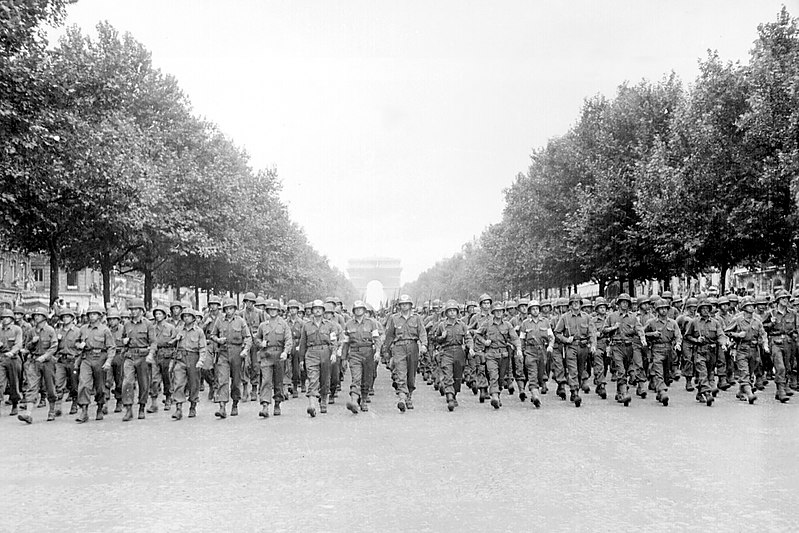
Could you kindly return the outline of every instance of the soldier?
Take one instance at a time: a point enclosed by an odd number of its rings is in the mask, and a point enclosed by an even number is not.
[[[482,322],[475,332],[475,337],[485,348],[483,355],[489,382],[489,392],[492,407],[498,410],[501,406],[500,393],[500,379],[509,364],[509,350],[513,350],[517,357],[521,358],[521,345],[519,339],[511,325],[503,317],[504,305],[498,302],[491,307],[492,318]]]
[[[665,378],[669,368],[668,364],[672,357],[673,350],[679,350],[682,345],[682,336],[676,321],[667,317],[672,305],[667,301],[662,299],[655,302],[656,316],[649,319],[644,327],[644,333],[651,347],[651,353],[652,357],[650,369],[654,388],[656,392],[656,400],[664,406],[668,406],[669,400]]]
[[[611,366],[611,355],[609,352],[608,339],[607,335],[604,331],[604,323],[607,317],[607,301],[602,297],[597,297],[593,304],[595,312],[592,317],[594,327],[597,332],[597,339],[596,350],[593,356],[593,369],[595,389],[595,393],[602,399],[607,399],[607,394],[606,388],[607,380],[607,371]]]
[[[385,327],[381,320],[378,320],[374,309],[372,305],[368,303],[366,303],[368,317],[373,319],[377,325],[380,339],[380,345],[381,349],[376,351],[374,359],[371,364],[371,371],[369,375],[370,381],[368,394],[365,399],[361,399],[366,403],[370,403],[371,401],[370,397],[374,395],[374,385],[376,378],[383,343],[385,339]]]
[[[757,351],[759,345],[767,353],[770,349],[767,336],[760,319],[754,316],[754,300],[747,296],[741,302],[741,314],[736,315],[724,331],[735,341],[735,350],[733,350],[739,384],[739,390],[737,397],[742,400],[747,400],[751,406],[757,398],[752,389],[751,374],[757,363]]]
[[[735,363],[730,354],[730,350],[726,349],[719,355],[715,370],[718,381],[718,388],[723,391],[728,390],[732,385],[728,378],[729,373],[728,371]],[[726,296],[722,296],[718,301],[718,312],[716,316],[721,323],[725,331],[727,331],[735,317],[734,313],[730,310],[730,299]]]
[[[540,305],[538,301],[532,299],[527,308],[529,316],[521,324],[519,330],[519,336],[523,349],[524,364],[528,378],[527,385],[531,393],[531,400],[536,408],[540,408],[541,404],[539,392],[540,378],[543,374],[547,358],[547,354],[551,353],[554,348],[555,337],[548,317],[539,315]],[[523,402],[521,391],[520,398]]]
[[[330,373],[329,396],[326,403],[334,404],[337,393],[340,389],[342,378],[342,370],[341,351],[340,340],[343,334],[343,326],[339,320],[343,320],[343,315],[337,314],[335,310],[335,302],[325,302],[323,318],[329,321],[334,327],[337,339],[339,339],[335,356],[330,358]],[[326,413],[326,409],[322,408],[322,413]]]
[[[397,407],[403,413],[408,409],[413,409],[412,396],[415,389],[415,377],[420,351],[424,354],[427,350],[427,335],[420,316],[412,313],[413,302],[409,295],[401,295],[398,301],[399,312],[390,316],[387,322],[386,329],[385,345],[390,352],[396,375],[397,393],[398,400]]]
[[[596,330],[590,315],[581,310],[582,300],[578,293],[573,293],[569,300],[570,311],[562,314],[554,329],[555,338],[565,346],[565,365],[567,382],[570,389],[570,400],[579,408],[582,402],[579,392],[582,387],[583,392],[590,391],[586,369],[591,356],[596,352]]]
[[[44,389],[49,405],[47,421],[55,421],[55,403],[57,398],[55,390],[54,374],[55,370],[55,361],[54,357],[58,346],[58,340],[55,331],[47,322],[47,309],[40,307],[31,312],[34,323],[33,335],[30,339],[28,348],[30,355],[25,363],[26,386],[25,391],[27,403],[30,407],[25,414],[19,414],[18,419],[28,424],[33,422],[32,412],[36,402],[36,397],[40,392],[40,385],[44,382]]]
[[[55,380],[56,394],[55,417],[62,416],[62,403],[65,393],[68,393],[72,403],[70,414],[77,414],[78,406],[77,398],[78,382],[79,359],[82,349],[77,345],[80,341],[80,329],[75,323],[75,314],[73,310],[65,307],[60,310],[61,324],[57,330],[58,346],[55,359]]]
[[[258,373],[260,377],[259,400],[262,407],[259,416],[263,418],[269,418],[269,405],[273,398],[275,403],[273,413],[278,417],[281,413],[280,405],[283,400],[283,379],[284,363],[293,349],[293,338],[290,326],[282,317],[278,316],[280,306],[276,299],[266,300],[265,307],[267,315],[258,327],[253,344],[254,344],[260,368]]]
[[[199,398],[200,374],[207,356],[207,341],[203,330],[197,323],[203,318],[202,313],[194,310],[187,306],[181,310],[181,319],[184,325],[177,333],[175,354],[172,363],[172,378],[173,390],[172,395],[176,405],[176,410],[171,417],[176,420],[182,420],[182,405],[188,399],[190,406],[188,417],[192,418],[196,417],[196,408]]]
[[[156,337],[157,348],[155,356],[156,361],[152,368],[152,379],[150,389],[151,405],[147,409],[148,414],[158,412],[157,399],[162,386],[165,397],[164,402],[164,410],[169,411],[171,407],[171,381],[170,371],[177,333],[177,329],[167,318],[168,310],[159,304],[153,311],[155,321],[154,326]]]
[[[131,320],[124,325],[123,336],[123,343],[125,347],[125,357],[123,372],[122,401],[126,411],[123,417],[123,423],[132,420],[133,416],[132,407],[134,400],[134,391],[138,386],[138,419],[145,419],[145,408],[149,392],[151,380],[151,366],[155,364],[155,354],[157,347],[157,341],[155,329],[151,323],[144,317],[145,309],[143,300],[136,298],[129,301],[127,308],[131,315]]]
[[[246,402],[250,400],[255,401],[259,399],[258,391],[258,387],[261,381],[260,373],[261,369],[257,347],[254,342],[251,347],[250,352],[243,362],[242,377],[243,385],[242,400]],[[266,311],[255,307],[257,299],[253,292],[246,292],[243,298],[244,307],[241,311],[240,314],[247,323],[251,332],[257,332],[260,325],[266,318]],[[282,387],[282,382],[277,386]]]
[[[24,379],[24,363],[29,353],[28,347],[33,334],[33,327],[25,318],[25,310],[21,307],[16,307],[13,309],[14,317],[14,324],[21,328],[23,336],[23,346],[19,353],[19,358],[12,361],[17,369],[17,381],[19,388],[20,397],[19,410],[25,410],[27,406],[25,397],[23,393]],[[11,309],[11,302],[8,302],[8,309]]]
[[[694,346],[684,337],[689,323],[696,317],[696,312],[698,301],[696,298],[687,298],[684,313],[677,318],[677,323],[680,328],[683,339],[682,360],[682,373],[686,380],[685,386],[685,390],[689,392],[694,391],[694,386],[693,382],[695,373],[694,364]]]
[[[216,377],[214,363],[216,360],[218,349],[217,344],[211,340],[212,331],[217,321],[221,315],[220,311],[221,301],[218,297],[211,295],[208,299],[208,311],[206,315],[203,319],[202,328],[206,337],[209,342],[207,349],[206,356],[211,362],[203,367],[201,371],[201,391],[203,387],[203,381],[209,385],[208,400],[213,400],[216,389]]]
[[[330,375],[330,362],[336,358],[336,352],[338,345],[337,329],[333,323],[323,318],[325,304],[320,300],[314,300],[311,305],[312,317],[303,324],[300,339],[300,356],[303,360],[308,374],[308,389],[306,395],[310,401],[306,411],[313,419],[319,410],[323,413],[327,413],[327,396],[329,391]],[[320,404],[320,392],[321,394],[321,407]]]
[[[182,302],[178,301],[171,301],[169,310],[171,315],[168,320],[175,328],[179,330],[182,326],[182,321],[181,317],[184,306]]]
[[[9,397],[12,407],[10,416],[17,416],[20,397],[17,362],[21,357],[20,353],[23,346],[23,336],[22,329],[14,323],[14,313],[6,307],[0,314],[0,398],[8,386],[9,392]]]
[[[458,317],[459,307],[457,301],[449,300],[444,307],[445,319],[438,322],[430,335],[441,348],[442,385],[446,399],[447,407],[450,412],[458,406],[457,395],[460,391],[461,384],[463,377],[463,370],[466,363],[466,350],[474,347],[466,325]]]
[[[293,398],[297,398],[300,390],[304,393],[306,392],[306,372],[302,364],[299,354],[299,342],[304,319],[301,315],[301,305],[297,300],[291,299],[287,304],[287,310],[288,314],[286,320],[292,333],[292,343],[293,347],[291,351],[290,362],[290,371],[292,385],[291,392]]]
[[[728,340],[719,321],[711,315],[712,303],[707,299],[702,299],[698,303],[699,316],[693,318],[688,324],[685,334],[685,339],[694,346],[694,363],[698,384],[697,401],[704,402],[708,406],[712,406],[717,390],[712,388],[712,374],[719,348],[723,348],[727,344]]]
[[[237,305],[233,299],[228,298],[223,301],[222,307],[223,315],[214,324],[211,334],[211,339],[218,347],[217,358],[215,368],[217,388],[214,400],[220,405],[214,416],[224,420],[227,416],[226,406],[228,401],[232,401],[231,416],[238,416],[238,404],[241,398],[241,381],[242,359],[249,355],[252,344],[252,337],[249,327],[244,319],[237,315]]]
[[[480,393],[479,400],[481,404],[489,397],[488,390],[488,381],[486,377],[485,360],[485,347],[479,340],[475,339],[474,346],[474,352],[469,360],[469,364],[472,369],[472,374],[474,377],[473,391],[475,394],[478,388]],[[479,310],[471,318],[469,322],[468,327],[470,334],[474,335],[475,332],[483,323],[491,318],[491,312],[492,298],[487,294],[482,294],[478,299]]]
[[[89,396],[93,396],[97,405],[96,420],[103,420],[104,416],[103,408],[105,403],[105,372],[111,369],[111,365],[115,355],[116,345],[112,332],[100,321],[104,309],[94,304],[87,311],[88,323],[80,328],[80,337],[77,347],[82,350],[81,357],[75,366],[79,369],[78,402],[81,412],[75,420],[79,423],[84,423],[88,421],[88,407],[91,400]]]
[[[774,379],[772,358],[770,353],[765,352],[761,349],[759,352],[758,363],[755,372],[756,379],[755,386],[757,390],[764,390],[769,381]],[[769,299],[764,295],[760,294],[755,297],[755,314],[765,326],[766,322],[770,315],[769,304]]]
[[[565,387],[567,382],[567,378],[564,365],[565,346],[561,341],[556,333],[553,351],[550,355],[549,353],[547,371],[545,374],[545,381],[549,380],[551,374],[558,384],[556,393],[562,400],[566,400],[566,396]],[[554,303],[551,322],[556,325],[559,323],[560,319],[568,310],[569,301],[565,298],[557,298]]]
[[[777,388],[775,398],[784,404],[794,392],[787,387],[786,378],[786,363],[789,359],[792,341],[796,338],[799,325],[796,312],[788,307],[790,296],[787,291],[781,290],[776,295],[776,307],[767,314],[763,325],[768,334],[771,359],[774,370],[774,376]]]
[[[343,331],[342,348],[342,357],[348,361],[351,375],[350,399],[345,406],[354,414],[358,413],[358,406],[363,411],[368,411],[367,401],[372,380],[371,376],[374,363],[379,357],[382,341],[377,322],[371,318],[365,316],[367,308],[363,301],[358,300],[354,302],[352,309],[352,318],[348,320]]]
[[[631,299],[628,294],[622,293],[617,298],[618,310],[608,314],[604,327],[605,334],[611,336],[611,347],[613,355],[617,390],[616,401],[628,407],[631,401],[628,386],[628,378],[633,381],[641,380],[643,363],[640,350],[635,349],[634,340],[639,339],[642,346],[646,346],[643,328],[638,320],[637,316],[630,309]]]
[[[122,390],[124,371],[124,344],[123,340],[124,330],[124,325],[121,321],[121,316],[118,310],[111,308],[107,314],[107,325],[113,336],[115,341],[115,354],[112,361],[110,370],[108,373],[107,383],[113,381],[113,395],[116,400],[114,411],[116,413],[122,412]],[[108,399],[111,398],[109,393]]]

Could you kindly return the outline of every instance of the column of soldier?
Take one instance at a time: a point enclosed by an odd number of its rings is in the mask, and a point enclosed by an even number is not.
[[[261,418],[281,415],[281,403],[304,392],[308,400],[307,413],[312,418],[334,404],[347,369],[352,377],[346,408],[354,414],[368,410],[380,359],[390,371],[400,413],[412,408],[417,374],[444,397],[448,411],[456,409],[462,385],[499,410],[504,392],[540,408],[550,380],[555,380],[557,397],[576,406],[592,391],[606,400],[608,381],[615,382],[615,401],[627,407],[632,402],[631,386],[642,400],[652,391],[659,405],[668,406],[670,386],[684,378],[686,391],[696,391],[696,401],[711,407],[717,395],[736,385],[736,398],[752,405],[771,380],[776,384],[775,399],[785,404],[797,389],[797,339],[799,320],[793,306],[799,294],[780,291],[772,296],[700,295],[683,299],[670,294],[636,299],[622,293],[610,303],[600,296],[592,301],[578,296],[540,301],[494,302],[488,294],[467,303],[432,301],[417,309],[409,295],[400,296],[391,313],[376,313],[370,305],[357,300],[348,313],[339,297],[302,304],[294,299],[284,304],[245,293],[241,310],[234,300],[210,297],[204,314],[181,302],[156,306],[149,314],[140,298],[128,301],[124,311],[92,306],[79,316],[68,308],[53,314],[43,307],[30,312],[5,305],[0,313],[0,392],[7,394],[10,413],[26,424],[33,424],[35,407],[48,407],[46,421],[60,418],[65,398],[78,423],[87,423],[92,399],[96,406],[95,420],[103,420],[113,396],[115,413],[125,412],[121,420],[132,421],[136,403],[138,420],[158,411],[160,402],[174,420],[182,420],[188,402],[188,419],[196,416],[201,391],[208,386],[208,400],[219,404],[214,416],[220,419],[238,415],[239,402],[259,401]]]

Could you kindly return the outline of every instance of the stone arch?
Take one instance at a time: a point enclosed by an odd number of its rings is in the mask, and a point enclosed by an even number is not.
[[[360,297],[365,297],[369,283],[378,280],[383,286],[383,293],[382,302],[386,302],[395,298],[400,287],[400,277],[402,269],[400,260],[395,258],[379,257],[369,257],[371,258],[353,259],[349,260],[348,264],[347,273],[351,282],[358,292]]]

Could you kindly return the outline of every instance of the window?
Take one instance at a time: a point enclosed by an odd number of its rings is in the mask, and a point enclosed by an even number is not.
[[[67,289],[76,290],[78,289],[78,272],[67,272]]]
[[[32,268],[32,274],[34,283],[43,283],[43,269],[41,268]]]

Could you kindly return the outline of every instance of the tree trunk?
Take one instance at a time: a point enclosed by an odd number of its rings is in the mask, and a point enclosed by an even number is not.
[[[598,292],[599,292],[598,296],[604,297],[606,288],[606,283],[604,279],[600,279],[598,283],[599,287]]]
[[[153,278],[153,273],[152,269],[148,267],[143,268],[142,272],[144,275],[144,304],[147,309],[152,309]]]
[[[111,271],[113,267],[111,263],[110,254],[106,253],[102,254],[100,263],[103,287],[103,306],[111,301]]]
[[[725,294],[726,284],[726,276],[729,269],[728,265],[721,265],[720,269],[719,292],[720,297]]]
[[[631,276],[628,281],[629,285],[628,287],[630,296],[635,298],[635,281]]]
[[[194,305],[197,310],[201,310],[200,304],[199,301],[200,295],[200,291],[199,286],[195,285],[194,289],[195,303]]]
[[[49,296],[50,306],[52,307],[59,297],[60,273],[60,257],[59,250],[53,245],[51,244],[49,252],[50,283],[49,292]]]

